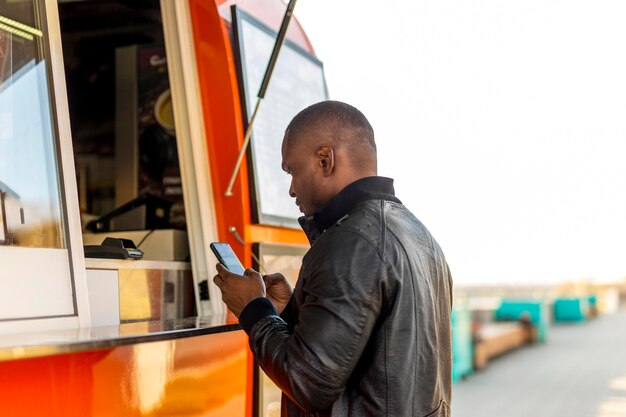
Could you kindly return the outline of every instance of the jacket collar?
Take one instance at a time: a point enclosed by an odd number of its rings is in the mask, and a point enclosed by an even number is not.
[[[298,219],[311,244],[326,230],[344,218],[348,216],[354,207],[359,203],[368,200],[379,199],[391,201],[402,204],[401,202],[395,195],[393,184],[393,179],[379,176],[373,176],[360,179],[348,185],[334,197],[330,201],[326,206],[316,212],[312,216],[302,217]]]

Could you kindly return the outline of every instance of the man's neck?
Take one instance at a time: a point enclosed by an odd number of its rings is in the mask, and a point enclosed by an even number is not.
[[[299,219],[303,229],[311,241],[314,240],[327,229],[334,225],[337,221],[349,214],[356,205],[363,201],[375,199],[382,199],[402,203],[395,196],[392,179],[378,176],[370,176],[372,177],[361,178],[349,184],[345,187],[321,209],[308,218],[303,218]]]

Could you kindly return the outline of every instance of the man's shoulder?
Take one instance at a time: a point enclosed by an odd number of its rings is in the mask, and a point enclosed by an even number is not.
[[[340,219],[323,234],[327,242],[332,241],[350,239],[351,235],[353,239],[370,241],[375,240],[376,235],[380,234],[381,228],[384,223],[382,217],[383,213],[382,204],[384,204],[384,200],[369,200],[357,204],[350,213]]]
[[[426,230],[425,226],[414,216],[412,212],[401,203],[393,201],[378,199],[380,200],[370,200],[359,203],[349,215],[340,223],[345,229],[349,229],[359,234],[366,236],[371,236],[377,233],[382,234],[384,229],[391,224],[397,224],[416,230]]]
[[[380,230],[380,223],[373,214],[363,210],[356,210],[338,220],[335,224],[326,230],[317,238],[306,255],[304,260],[304,264],[315,264],[318,262],[328,262],[332,259],[346,259],[346,257],[356,257],[361,255],[376,256],[380,248],[380,241],[377,236]]]
[[[396,210],[409,211],[400,203],[384,200],[368,200],[357,204],[349,214],[341,218],[331,227],[322,234],[312,249],[316,247],[343,246],[347,248],[352,247],[359,242],[363,243],[366,242],[376,250],[380,249],[384,239],[386,219],[388,208],[393,206]]]
[[[428,246],[432,245],[434,241],[429,231],[417,217],[401,203],[380,199],[374,199],[361,202],[355,206],[351,212],[337,221],[334,225],[325,231],[317,240],[311,249],[313,253],[325,248],[339,246],[348,248],[353,247],[359,242],[365,242],[381,253],[384,244],[389,243],[390,234],[396,237],[392,239],[396,244],[402,245],[402,241],[408,240]]]
[[[359,204],[351,214],[342,222],[341,227],[371,241],[378,249],[385,245],[391,245],[396,248],[403,247],[407,245],[413,248],[422,248],[430,251],[439,246],[428,229],[408,208],[401,203],[385,200],[370,200]],[[332,228],[338,231],[340,228]]]

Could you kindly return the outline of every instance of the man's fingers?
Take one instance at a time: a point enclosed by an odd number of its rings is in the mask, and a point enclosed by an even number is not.
[[[216,269],[218,273],[218,275],[225,279],[231,272],[227,269],[220,263],[219,263],[217,264],[216,265]]]
[[[219,275],[216,275],[213,280],[213,281],[218,288],[220,288],[222,287],[224,283],[224,279]]]
[[[282,274],[278,273],[274,273],[266,275],[265,276],[264,274],[263,279],[267,286],[268,285],[275,284],[280,282],[284,279],[283,278]]]

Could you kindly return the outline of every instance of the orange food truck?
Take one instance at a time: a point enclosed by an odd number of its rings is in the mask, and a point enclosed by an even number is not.
[[[227,312],[212,281],[216,261],[208,246],[214,241],[228,242],[243,263],[266,272],[280,271],[295,281],[308,242],[296,223],[299,212],[288,195],[289,177],[280,170],[280,144],[286,123],[302,108],[328,97],[323,68],[298,20],[292,18],[267,90],[251,129],[251,141],[239,170],[236,163],[287,5],[279,0],[0,0],[0,416],[279,416],[279,391],[256,366],[236,319]]]

